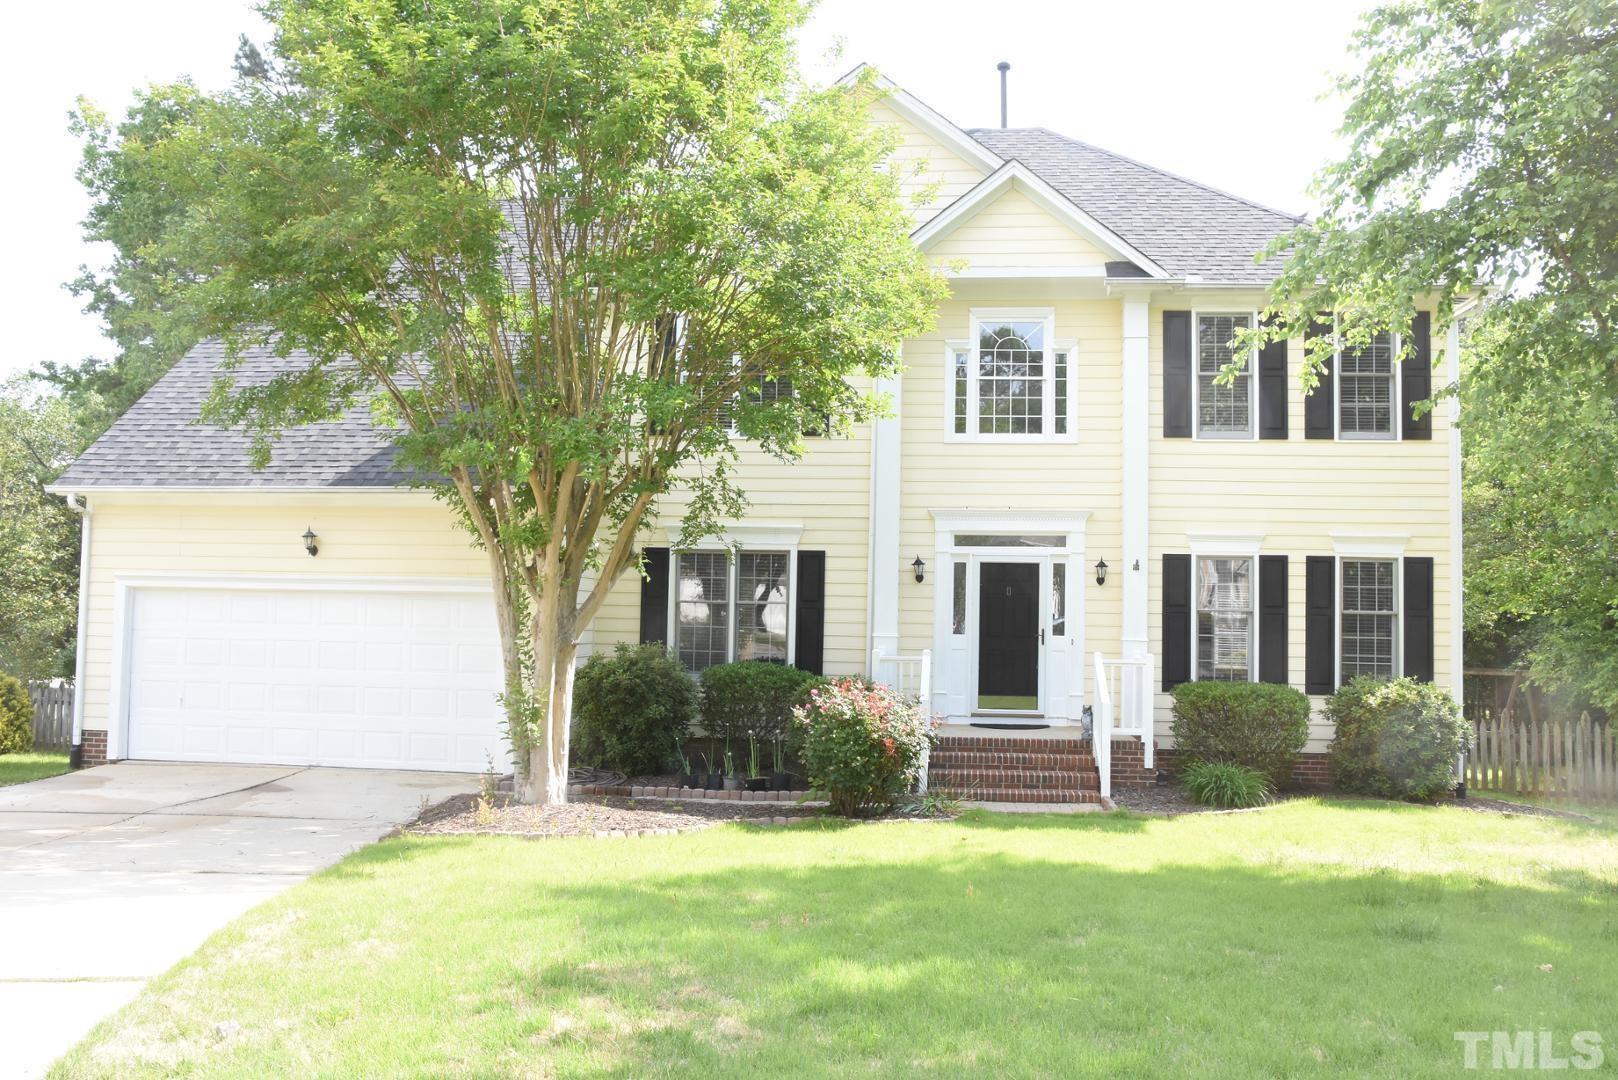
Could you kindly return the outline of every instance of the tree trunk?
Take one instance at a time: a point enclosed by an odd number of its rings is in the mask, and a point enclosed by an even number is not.
[[[567,800],[567,778],[570,748],[570,721],[577,643],[567,642],[546,650],[536,648],[535,686],[548,686],[548,692],[540,703],[543,720],[543,736],[527,749],[527,772],[519,789],[521,802],[548,805],[564,804]],[[551,653],[547,667],[540,667],[539,662],[542,651]]]

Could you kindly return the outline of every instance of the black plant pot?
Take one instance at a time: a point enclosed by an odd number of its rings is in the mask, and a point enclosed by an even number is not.
[[[679,788],[692,788],[697,786],[697,778],[694,774],[688,773],[682,773],[678,775]]]
[[[722,790],[724,777],[722,773],[718,772],[713,772],[706,775],[704,787],[708,790]]]
[[[791,778],[791,774],[784,772],[773,772],[770,777],[770,790],[779,791],[785,791],[790,790]]]
[[[759,776],[757,777],[747,777],[744,782],[746,790],[750,792],[757,792],[769,790],[770,778],[765,776]]]

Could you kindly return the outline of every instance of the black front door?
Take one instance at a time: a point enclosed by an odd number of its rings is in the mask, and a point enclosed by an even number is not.
[[[1037,710],[1038,706],[1039,652],[1038,565],[1030,563],[985,563],[980,564],[978,687],[978,709]]]

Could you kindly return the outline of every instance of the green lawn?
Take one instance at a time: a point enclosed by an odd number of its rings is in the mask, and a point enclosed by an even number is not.
[[[974,813],[957,822],[755,829],[735,826],[684,836],[594,840],[398,839],[373,846],[249,914],[162,978],[57,1066],[56,1076],[715,1076],[798,1075],[1141,1076],[1446,1075],[1462,1071],[1457,1030],[1603,1031],[1609,1047],[1618,1041],[1618,827],[1381,804],[1303,800],[1253,813],[1158,819],[1121,815],[1037,817]]]
[[[66,752],[39,751],[35,752],[20,752],[0,755],[0,787],[55,776],[68,771],[68,756]]]

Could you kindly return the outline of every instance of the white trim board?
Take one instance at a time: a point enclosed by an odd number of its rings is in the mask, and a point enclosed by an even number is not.
[[[880,99],[904,118],[935,138],[959,156],[978,167],[987,175],[1002,164],[1002,159],[987,147],[978,142],[956,125],[879,72],[870,63],[861,63],[837,81],[836,85],[851,86],[868,70],[874,74],[874,85],[886,94]]]

